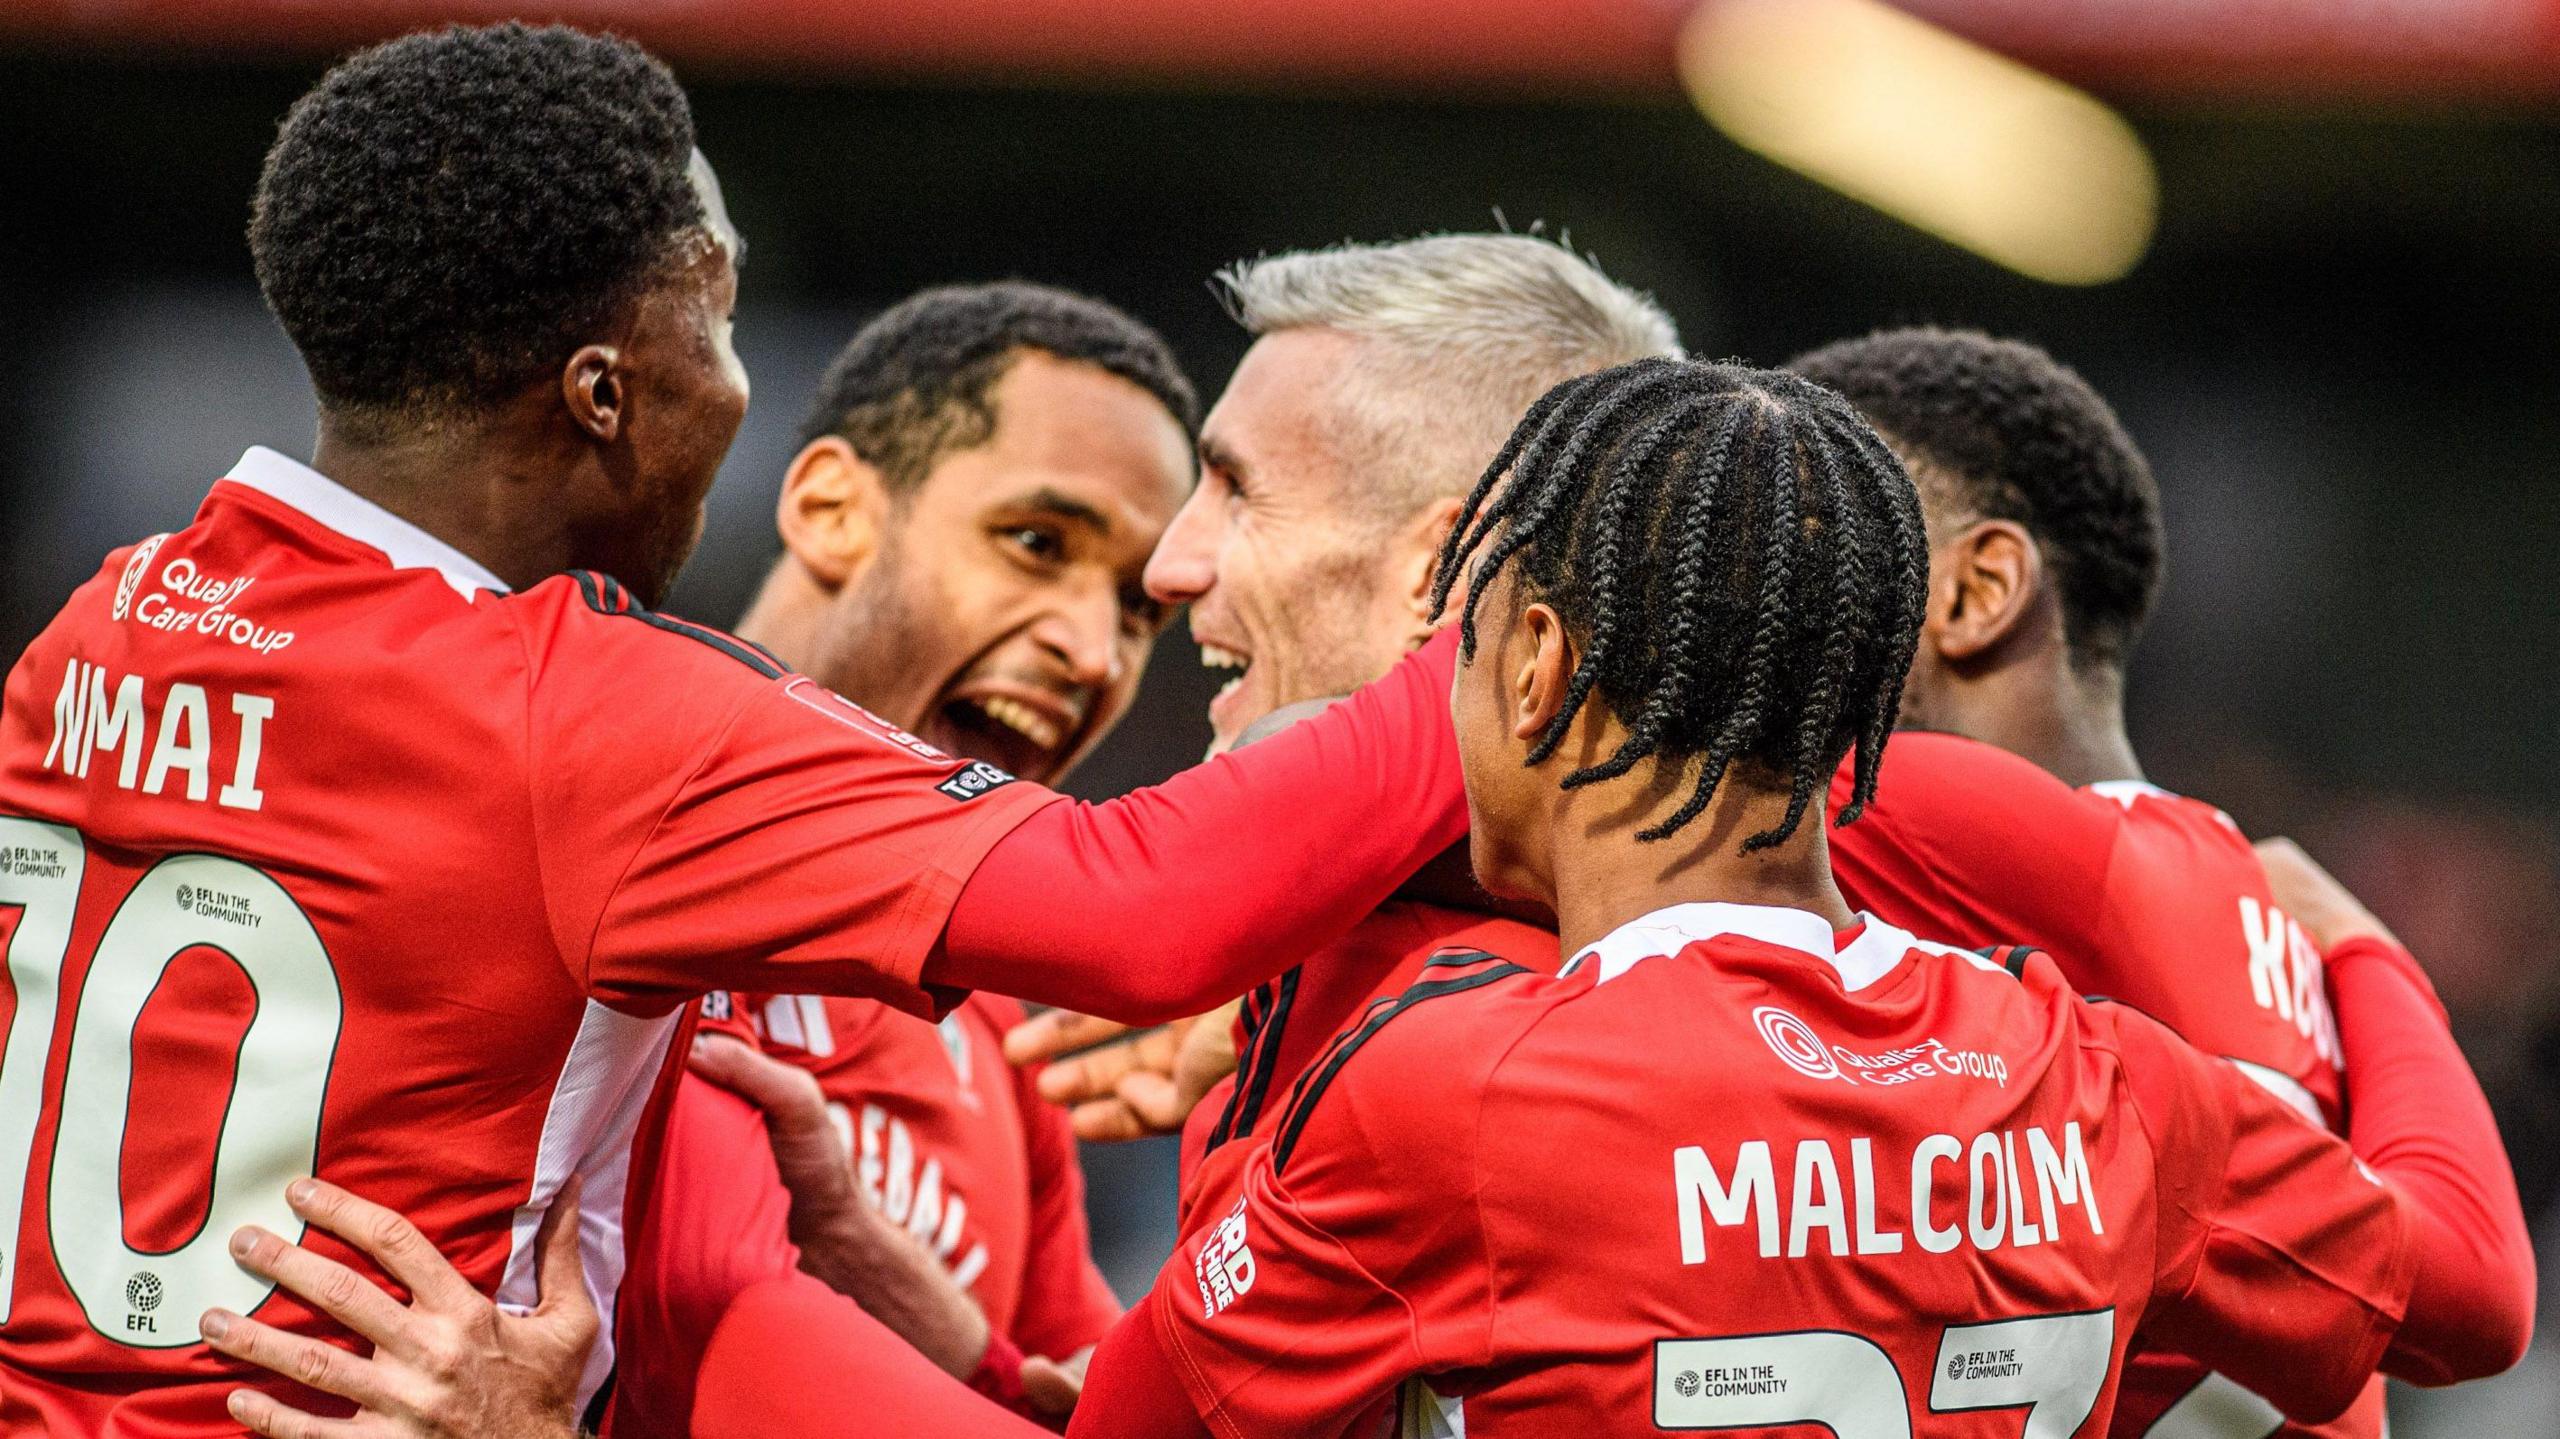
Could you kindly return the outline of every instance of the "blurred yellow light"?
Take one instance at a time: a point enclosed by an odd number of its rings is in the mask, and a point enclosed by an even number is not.
[[[1874,0],[1705,0],[1680,35],[1682,80],[1704,115],[1735,141],[1930,233],[2032,277],[2060,284],[2095,284],[2119,278],[2140,262],[2155,228],[2158,198],[2156,173],[2140,140],[2120,117],[2087,94]]]

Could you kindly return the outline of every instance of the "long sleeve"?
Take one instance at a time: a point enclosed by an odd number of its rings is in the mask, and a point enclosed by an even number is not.
[[[1020,1298],[1008,1337],[1025,1353],[1062,1360],[1100,1341],[1120,1316],[1121,1305],[1094,1260],[1085,1204],[1086,1187],[1068,1111],[1039,1097],[1034,1069],[1012,1072],[1023,1121],[1031,1201],[1031,1224]]]
[[[2332,995],[2346,1052],[2350,1142],[2358,1156],[2406,1199],[2415,1271],[2406,1312],[2380,1367],[2389,1374],[2421,1384],[2444,1385],[2500,1372],[2518,1362],[2530,1340],[2536,1268],[2511,1168],[2485,1097],[2454,1040],[2432,988],[2407,951],[2377,938],[2343,942],[2327,958]]]
[[[939,948],[923,967],[928,984],[998,992],[1139,1024],[1199,1012],[1242,992],[1345,932],[1416,869],[1465,834],[1466,809],[1448,706],[1456,641],[1445,633],[1339,706],[1238,753],[1220,756],[1164,783],[1102,804],[1053,804],[1029,816],[988,852],[960,894]]]
[[[998,1407],[947,1375],[852,1302],[805,1275],[795,1274],[754,1286],[735,1298],[710,1339],[700,1371],[691,1432],[699,1439],[767,1439],[774,1435],[876,1434],[941,1436],[945,1439],[1053,1439],[1049,1431]]]
[[[1102,1343],[1089,1367],[1085,1389],[1067,1433],[1071,1439],[1212,1439],[1212,1432],[1196,1412],[1157,1334],[1150,1296],[1129,1312]]]

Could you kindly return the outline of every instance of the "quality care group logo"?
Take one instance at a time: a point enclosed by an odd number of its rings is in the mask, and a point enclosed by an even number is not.
[[[1894,1085],[1931,1077],[1987,1079],[2005,1088],[2009,1073],[2005,1057],[1995,1052],[1950,1048],[1934,1037],[1924,1037],[1912,1045],[1878,1052],[1859,1052],[1826,1043],[1810,1024],[1792,1012],[1773,1005],[1761,1005],[1752,1012],[1753,1025],[1775,1055],[1790,1068],[1812,1080]]]
[[[151,536],[139,544],[122,573],[111,611],[113,619],[120,622],[126,619],[140,583],[151,562],[169,536],[164,533]]]
[[[1853,1079],[1842,1071],[1827,1046],[1805,1021],[1787,1010],[1764,1004],[1753,1011],[1753,1022],[1761,1036],[1780,1060],[1799,1073],[1816,1080],[1838,1080],[1854,1083]]]

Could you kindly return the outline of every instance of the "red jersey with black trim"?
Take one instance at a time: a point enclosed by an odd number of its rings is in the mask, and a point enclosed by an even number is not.
[[[1172,1368],[1213,1433],[1343,1435],[1393,1395],[1396,1433],[1477,1438],[1684,1429],[1850,1436],[2073,1434],[2112,1406],[2127,1343],[2144,1324],[2306,1413],[2343,1409],[2370,1376],[2403,1314],[2413,1266],[2404,1200],[2362,1172],[2343,1143],[2129,1007],[2084,1002],[2045,957],[2018,949],[1990,958],[1914,939],[1874,918],[1844,944],[1817,915],[1749,906],[1689,903],[1651,914],[1607,936],[1551,980],[1481,957],[1454,957],[1396,1000],[1379,1002],[1313,1066],[1253,1163],[1234,1208],[1184,1240],[1145,1306]]]
[[[2318,948],[2276,907],[2251,842],[2222,810],[2136,781],[2073,788],[2028,760],[1992,745],[1944,733],[1902,732],[1887,747],[1875,801],[1861,819],[1829,833],[1834,872],[1849,901],[1927,936],[1970,946],[2018,941],[2047,949],[2074,987],[2137,1007],[2207,1053],[2223,1056],[2316,1121],[2336,1130],[2341,1122],[2341,1053]],[[2115,1434],[2163,1439],[2374,1439],[2382,1432],[2384,1393],[2379,1377],[2350,1413],[2327,1425],[2288,1424],[2276,1408],[2192,1362],[2143,1344],[2127,1377]],[[1850,797],[1845,766],[1833,783],[1834,808]]]
[[[1481,951],[1548,974],[1560,963],[1553,931],[1498,915],[1402,899],[1382,903],[1347,935],[1246,995],[1235,1022],[1237,1073],[1210,1090],[1187,1118],[1182,1136],[1180,1229],[1187,1232],[1206,1208],[1231,1202],[1235,1155],[1219,1162],[1219,1178],[1204,1182],[1208,1159],[1233,1141],[1259,1133],[1314,1057],[1373,999],[1403,993],[1435,955],[1449,951]]]
[[[1068,1113],[1036,1092],[1036,1070],[1016,1069],[1002,1057],[1002,1036],[1026,1017],[1021,1002],[980,993],[933,1024],[863,1001],[790,994],[760,999],[753,1009],[766,1051],[808,1070],[818,1079],[851,1157],[859,1189],[884,1216],[913,1234],[977,1300],[990,1325],[1026,1354],[1064,1359],[1099,1341],[1122,1309],[1092,1258],[1084,1204],[1085,1185]]]
[[[230,1263],[225,1242],[245,1222],[300,1236],[282,1188],[312,1172],[410,1215],[475,1284],[512,1306],[534,1297],[532,1237],[560,1185],[580,1176],[587,1279],[608,1312],[622,1273],[631,1143],[687,1000],[711,987],[842,988],[925,1013],[918,975],[964,882],[986,850],[1052,795],[925,747],[724,634],[645,612],[606,577],[560,577],[516,595],[466,556],[283,455],[251,450],[185,528],[112,554],[12,669],[0,718],[0,929],[8,977],[0,1041],[0,1431],[169,1436],[233,1434],[223,1394],[244,1382],[315,1401],[196,1342],[196,1315],[218,1304],[306,1334],[337,1327]],[[591,1390],[613,1360],[608,1342],[589,1368]]]

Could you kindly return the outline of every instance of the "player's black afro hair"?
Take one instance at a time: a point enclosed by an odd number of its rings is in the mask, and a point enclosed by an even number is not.
[[[1198,409],[1195,391],[1166,342],[1150,327],[1105,302],[1049,286],[1010,281],[925,289],[880,314],[855,334],[829,368],[802,429],[801,444],[839,435],[882,473],[894,491],[912,490],[942,455],[987,442],[998,420],[989,393],[1023,351],[1034,351],[1093,365],[1137,385],[1159,400],[1190,436],[1197,436]]]
[[[687,98],[665,66],[628,41],[569,29],[510,23],[416,33],[347,57],[289,111],[266,158],[248,234],[264,297],[301,353],[323,405],[332,409],[416,414],[485,407],[520,392],[559,365],[629,300],[679,236],[706,218],[687,174],[695,136]]]
[[[2056,573],[2069,645],[2078,664],[2116,667],[2129,656],[2153,607],[2163,578],[2165,542],[2158,492],[2148,464],[2105,401],[2080,376],[2035,346],[1969,331],[1919,327],[1883,331],[1818,349],[1794,360],[1788,368],[1847,397],[1885,437],[1921,481],[1977,518],[2013,520],[2032,533]]]

